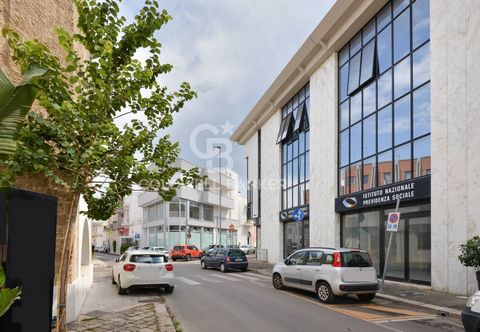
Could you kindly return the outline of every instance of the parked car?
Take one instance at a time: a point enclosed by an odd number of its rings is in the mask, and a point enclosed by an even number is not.
[[[461,317],[462,322],[466,332],[476,332],[480,331],[480,291],[476,291],[468,300],[466,306],[462,312]]]
[[[174,246],[171,252],[171,257],[174,262],[178,259],[185,259],[189,261],[193,258],[200,258],[203,256],[203,252],[193,245],[178,245]]]
[[[95,252],[104,253],[106,252],[106,247],[104,246],[95,246],[94,249]]]
[[[238,269],[244,272],[248,270],[248,261],[246,256],[244,252],[240,249],[217,248],[212,251],[206,253],[201,259],[201,266],[203,269],[212,268],[218,268],[221,272],[226,272],[233,269]]]
[[[126,251],[140,250],[138,249],[140,249],[139,246],[131,246],[127,248]]]
[[[255,252],[255,248],[249,245],[240,245],[240,247],[238,247],[248,255],[249,254],[254,254]]]
[[[174,289],[174,278],[173,265],[169,263],[167,258],[163,255],[155,253],[151,251],[135,250],[130,251],[126,251],[121,257],[116,259],[112,269],[112,283],[118,284],[118,294],[126,294],[129,288],[134,287],[154,287],[163,288],[166,293],[172,293]]]
[[[319,248],[306,248],[295,252],[283,261],[275,265],[272,272],[272,278],[273,286],[277,289],[282,289],[285,287],[291,287],[315,292],[318,296],[320,301],[326,303],[334,302],[336,296],[341,296],[349,294],[355,294],[361,301],[370,301],[374,299],[378,288],[377,274],[367,251],[360,250],[337,248],[329,248],[321,247]]]
[[[160,253],[158,254],[164,255],[168,258],[169,258],[169,254],[168,250],[164,247],[159,247],[161,246],[157,247],[156,246],[154,247],[149,247],[148,250],[154,251]]]
[[[202,249],[203,253],[204,254],[217,248],[224,248],[224,246],[222,245],[218,245],[213,244],[209,245],[209,246]]]

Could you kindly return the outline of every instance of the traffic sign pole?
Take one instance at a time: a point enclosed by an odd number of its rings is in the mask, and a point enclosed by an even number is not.
[[[380,289],[381,290],[383,290],[384,286],[384,283],[387,270],[387,264],[390,250],[392,241],[393,233],[394,232],[390,232],[389,242],[388,244],[387,251],[384,264],[384,268],[382,278]],[[400,199],[398,199],[397,202],[395,210],[395,212],[398,212],[399,207],[400,203]],[[399,221],[400,220],[396,221],[399,222]]]

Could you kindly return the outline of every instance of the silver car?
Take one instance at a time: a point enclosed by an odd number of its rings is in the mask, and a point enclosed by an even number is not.
[[[286,287],[298,288],[304,290],[308,290],[317,293],[321,302],[328,303],[334,301],[335,297],[350,294],[356,294],[359,299],[363,301],[369,301],[373,300],[378,289],[378,284],[376,271],[369,256],[368,251],[353,249],[318,247],[320,248],[306,248],[295,252],[282,262],[275,265],[272,272],[272,278],[273,286],[277,289],[282,289]]]

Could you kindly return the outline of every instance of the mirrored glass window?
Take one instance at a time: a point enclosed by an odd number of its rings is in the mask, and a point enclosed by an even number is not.
[[[398,145],[410,140],[410,95],[408,95],[394,103],[394,144]]]
[[[377,39],[377,44],[378,62],[379,72],[382,73],[386,70],[390,68],[392,64],[392,36],[391,25],[390,25],[378,34]]]
[[[396,99],[402,96],[406,93],[410,91],[410,74],[411,76],[410,67],[410,57],[407,57],[395,66],[394,71],[394,95]]]
[[[376,82],[373,82],[363,89],[363,117],[367,117],[367,116],[376,111]]]
[[[426,136],[414,141],[413,150],[414,176],[416,177],[420,176],[429,175],[431,170],[431,153],[430,140],[430,136]]]
[[[430,133],[430,101],[431,97],[430,92],[430,84],[427,84],[416,90],[413,94],[413,132],[414,138]]]
[[[361,123],[359,123],[351,127],[350,138],[350,148],[351,152],[350,159],[351,157],[351,162],[354,162],[360,159],[361,159],[362,153],[362,144],[361,127]]]
[[[401,59],[410,52],[410,11],[406,10],[399,16],[395,19],[393,23],[394,31],[394,64]]]
[[[380,76],[377,82],[378,96],[378,108],[382,108],[384,106],[388,104],[392,101],[392,80],[391,69]]]
[[[391,106],[387,106],[387,107],[383,109],[378,112],[378,152],[383,151],[392,147],[392,110]]]
[[[430,33],[429,11],[430,11],[429,4],[429,0],[416,0],[412,5],[412,30],[413,41],[412,41],[414,49],[426,41],[430,38]]]
[[[363,122],[363,156],[366,157],[370,156],[376,153],[376,115],[374,114],[367,118]]]
[[[363,93],[359,92],[358,93],[351,97],[350,100],[350,124],[354,124],[360,120],[362,115],[362,94]]]
[[[415,88],[426,82],[430,80],[430,44],[428,43],[423,46],[413,53],[413,87]]]
[[[395,176],[394,180],[397,182],[407,180],[412,178],[411,161],[411,145],[412,144],[408,143],[398,147],[394,149],[394,154]]]

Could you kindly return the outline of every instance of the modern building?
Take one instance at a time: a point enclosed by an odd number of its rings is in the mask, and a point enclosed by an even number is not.
[[[143,208],[143,222],[142,245],[155,246],[163,246],[169,249],[178,244],[188,244],[203,248],[211,244],[235,245],[242,244],[248,244],[252,235],[252,222],[247,221],[246,214],[246,198],[239,193],[238,175],[230,170],[222,170],[222,174],[212,169],[199,167],[201,175],[207,176],[206,180],[197,186],[182,186],[177,189],[177,194],[169,203],[161,199],[157,192],[143,192],[138,199],[138,205]],[[173,166],[187,170],[197,166],[182,159],[178,159]],[[181,176],[177,174],[174,179]]]
[[[398,232],[394,232],[388,263],[387,277],[394,280],[431,285],[433,289],[468,295],[476,289],[474,272],[462,266],[458,260],[459,248],[470,237],[480,234],[480,191],[477,184],[480,174],[480,132],[476,127],[480,120],[480,34],[480,2],[435,0],[368,0],[360,1],[337,1],[245,118],[231,138],[245,147],[248,160],[248,174],[252,187],[252,214],[261,230],[260,247],[268,250],[268,261],[277,262],[298,248],[310,246],[338,246],[368,249],[379,272],[384,265],[389,236],[386,227],[387,214],[394,210],[399,198],[401,218]]]

